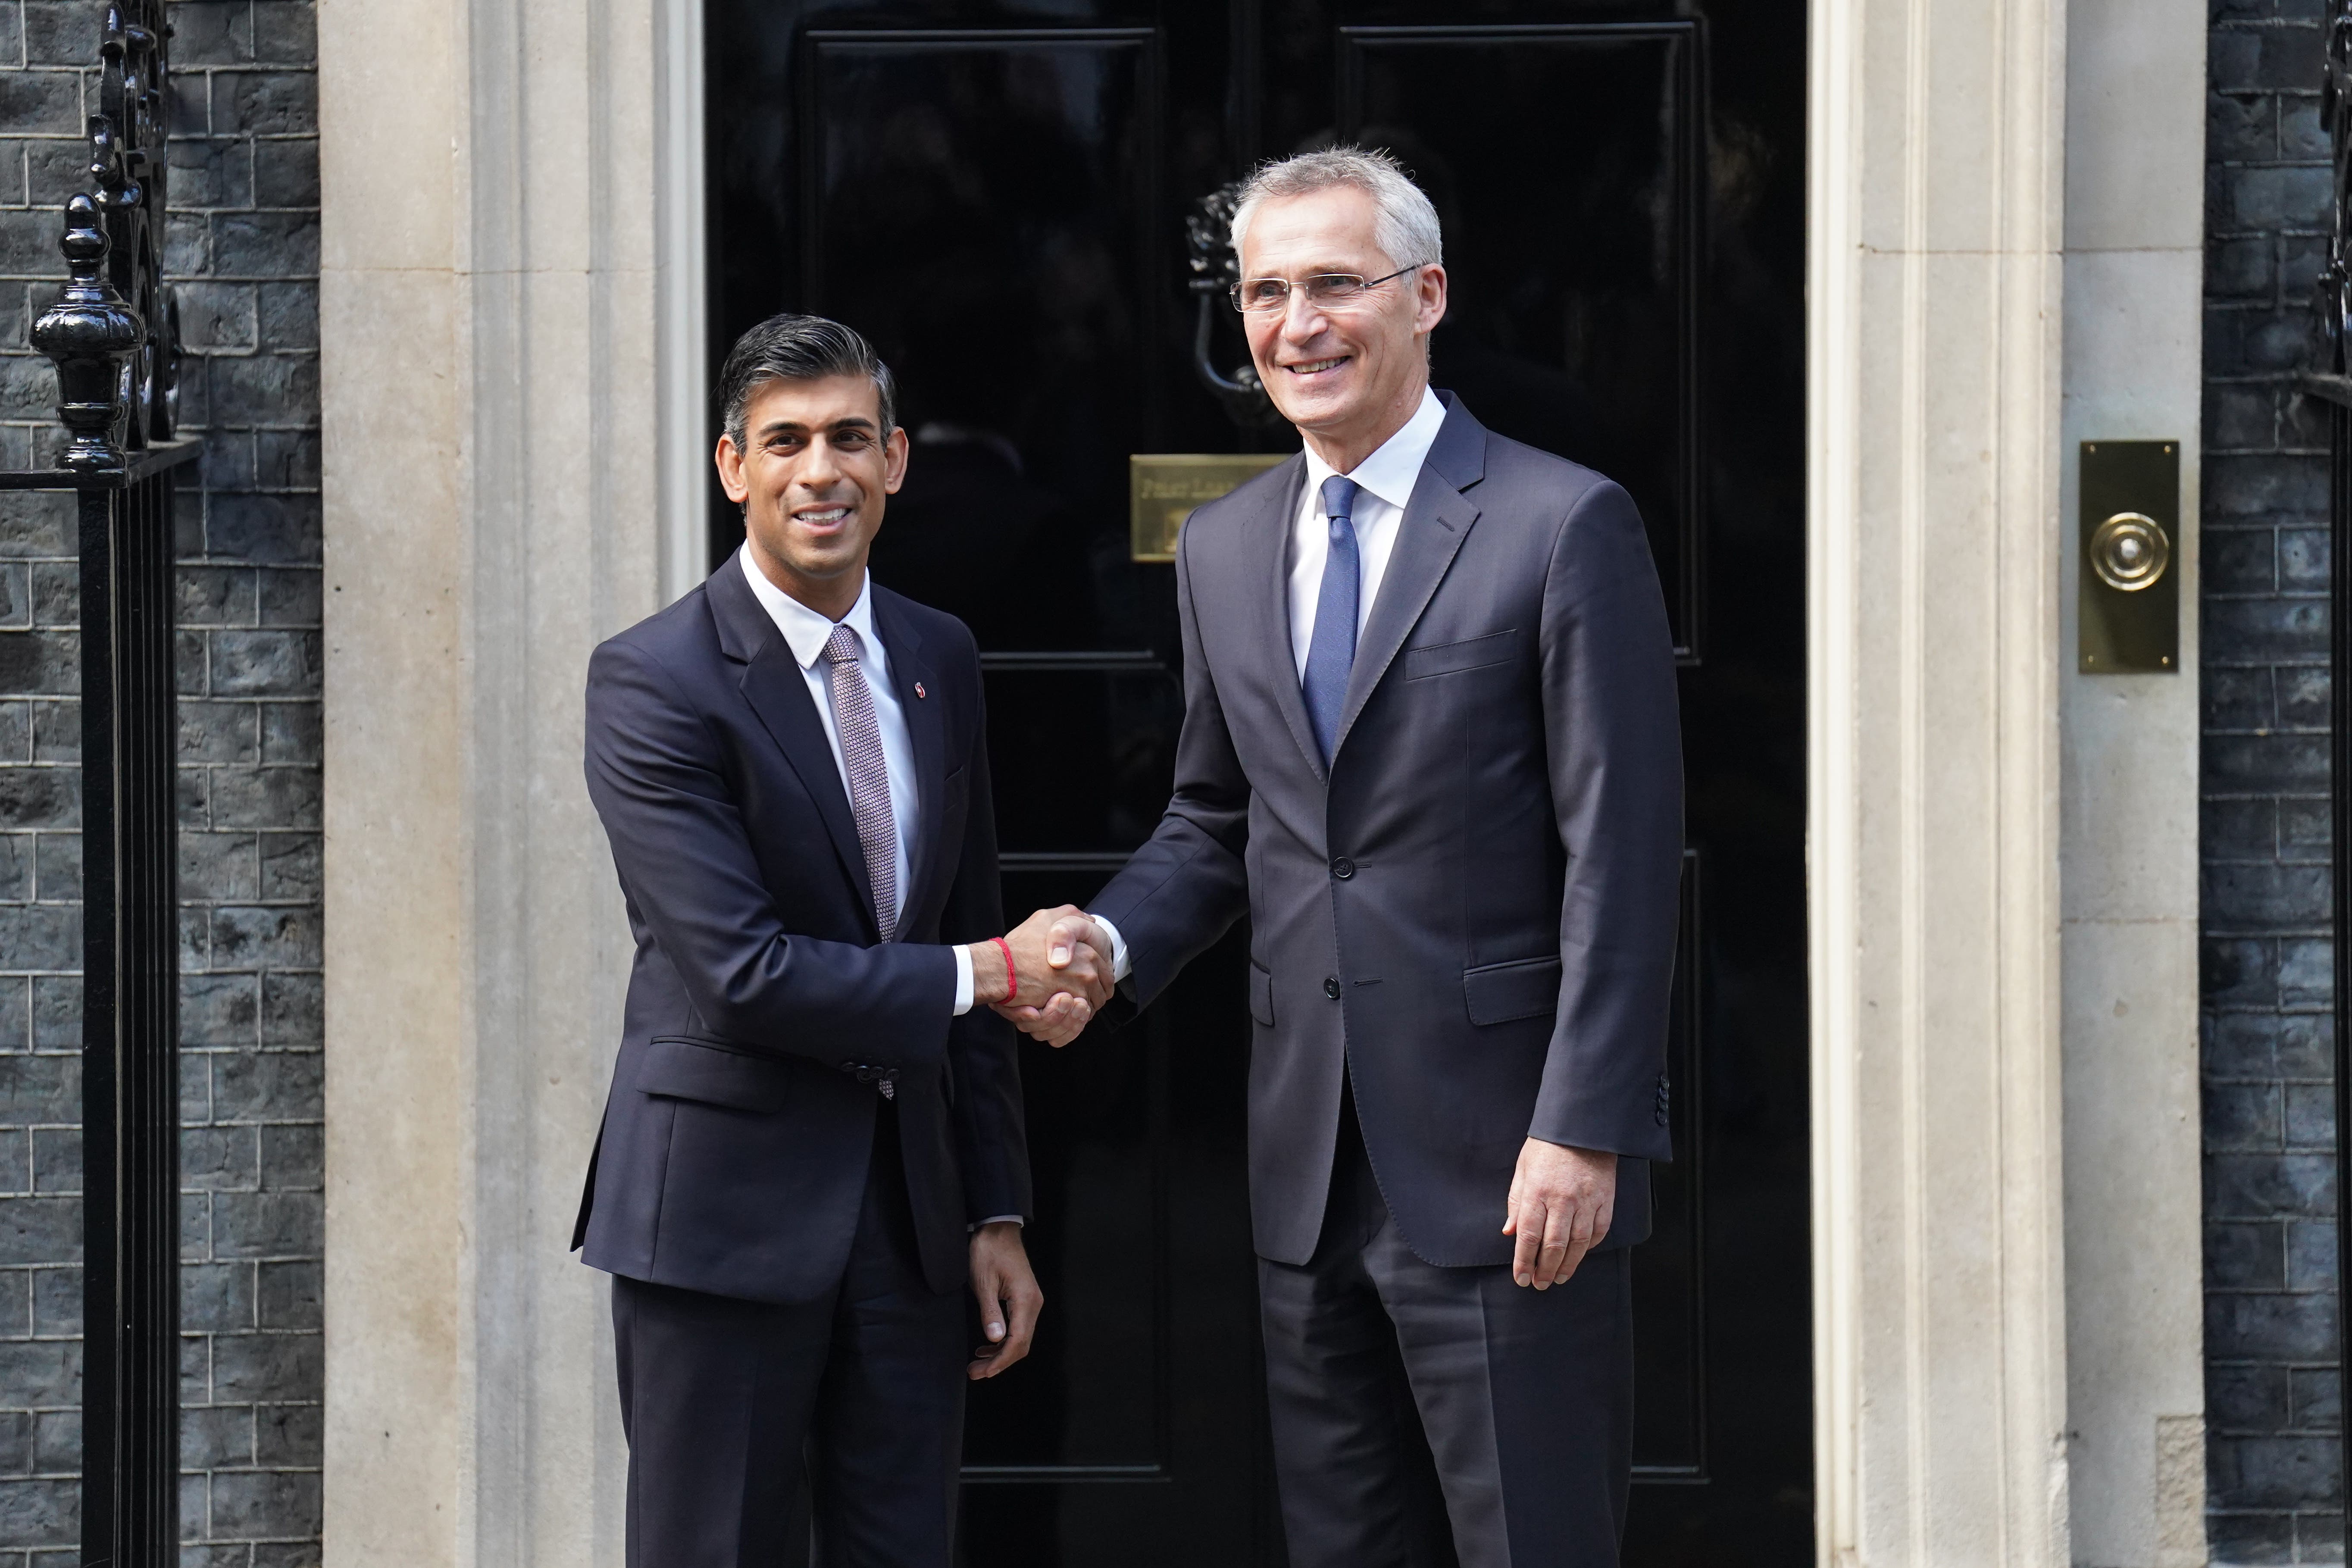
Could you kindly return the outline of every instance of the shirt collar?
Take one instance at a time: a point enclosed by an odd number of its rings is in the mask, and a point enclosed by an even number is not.
[[[804,670],[814,667],[831,636],[835,623],[775,586],[749,557],[748,542],[738,552],[738,560],[752,593],[787,642],[797,662]],[[862,578],[858,597],[842,622],[858,633],[869,659],[880,653],[880,644],[873,624],[870,574]]]
[[[1402,510],[1406,507],[1446,415],[1444,405],[1426,385],[1419,406],[1403,426],[1347,476],[1363,489]],[[1337,472],[1308,447],[1306,452],[1307,469],[1307,493],[1311,497],[1319,496],[1323,481]]]

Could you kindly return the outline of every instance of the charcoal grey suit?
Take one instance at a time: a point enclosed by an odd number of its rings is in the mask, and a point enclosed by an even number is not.
[[[1173,797],[1156,833],[1091,906],[1118,927],[1130,968],[1121,996],[1139,1007],[1245,911],[1251,918],[1250,1184],[1283,1493],[1294,1566],[1438,1562],[1529,1565],[1614,1563],[1629,1465],[1630,1331],[1622,1249],[1648,1232],[1647,1161],[1669,1156],[1664,1061],[1682,856],[1680,749],[1673,654],[1657,576],[1636,510],[1622,489],[1592,471],[1491,434],[1449,396],[1357,648],[1329,765],[1313,736],[1295,666],[1283,581],[1306,466],[1297,458],[1192,514],[1177,563],[1187,705]],[[1570,1284],[1539,1294],[1510,1284],[1504,1202],[1528,1137],[1621,1155],[1615,1225]],[[1427,1514],[1433,1458],[1452,1534]]]

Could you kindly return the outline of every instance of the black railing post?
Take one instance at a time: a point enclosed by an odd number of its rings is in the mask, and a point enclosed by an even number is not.
[[[56,363],[66,441],[52,469],[0,472],[0,489],[71,490],[77,495],[80,584],[84,909],[83,1022],[84,1305],[81,1560],[87,1568],[168,1568],[178,1562],[178,984],[173,472],[197,454],[194,443],[174,443],[178,317],[160,268],[168,160],[167,37],[163,0],[121,0],[106,8],[96,113],[89,121],[93,192],[74,196],[66,208],[67,287],[32,329],[34,344]]]
[[[2333,149],[2331,228],[2326,260],[2315,290],[2311,369],[2301,380],[2301,390],[2325,404],[2329,435],[2330,524],[2330,732],[2333,989],[2333,1053],[2337,1252],[2338,1383],[2343,1409],[2352,1410],[2352,954],[2347,954],[2347,936],[2352,933],[2352,0],[2327,0],[2321,108]],[[2340,1444],[2340,1493],[2352,1506],[2352,1432]]]

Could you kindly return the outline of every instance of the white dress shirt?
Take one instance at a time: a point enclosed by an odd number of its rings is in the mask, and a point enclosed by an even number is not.
[[[1426,386],[1418,407],[1400,429],[1346,476],[1359,486],[1350,514],[1359,551],[1358,641],[1369,621],[1399,534],[1403,512],[1445,416],[1444,405]],[[1304,451],[1307,475],[1291,531],[1287,596],[1296,673],[1303,681],[1328,554],[1328,521],[1320,494],[1325,481],[1338,473],[1309,447]],[[1115,978],[1123,981],[1131,969],[1124,939],[1109,921],[1093,916],[1111,943]]]
[[[919,800],[909,729],[890,677],[887,650],[873,622],[870,576],[862,583],[857,599],[841,622],[856,632],[864,647],[861,660],[884,752],[894,821],[895,883],[900,900],[909,889],[909,849],[916,840]],[[784,638],[804,677],[847,798],[851,785],[835,722],[831,693],[832,664],[822,656],[835,624],[773,585],[751,560],[747,545],[738,552],[742,572],[755,596]],[[969,1011],[975,997],[971,961],[967,948],[955,946],[958,982],[954,1012],[958,1016]]]

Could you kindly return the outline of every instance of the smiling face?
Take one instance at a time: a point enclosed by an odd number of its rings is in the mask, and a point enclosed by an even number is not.
[[[807,380],[774,379],[754,388],[746,411],[744,447],[722,435],[715,458],[729,499],[744,506],[747,538],[754,564],[782,591],[830,619],[838,620],[856,604],[874,536],[882,522],[887,499],[904,482],[908,447],[903,429],[879,429],[879,396],[873,380],[860,374]]]
[[[1295,287],[1283,311],[1244,312],[1243,320],[1255,367],[1276,407],[1337,472],[1349,472],[1411,417],[1427,384],[1427,337],[1444,315],[1446,282],[1443,266],[1432,264],[1373,287],[1348,310],[1318,309]],[[1398,270],[1399,265],[1376,242],[1377,207],[1369,192],[1339,184],[1298,196],[1269,199],[1255,212],[1244,233],[1241,266],[1244,278],[1276,277],[1294,280],[1325,273],[1354,274],[1370,280]]]

